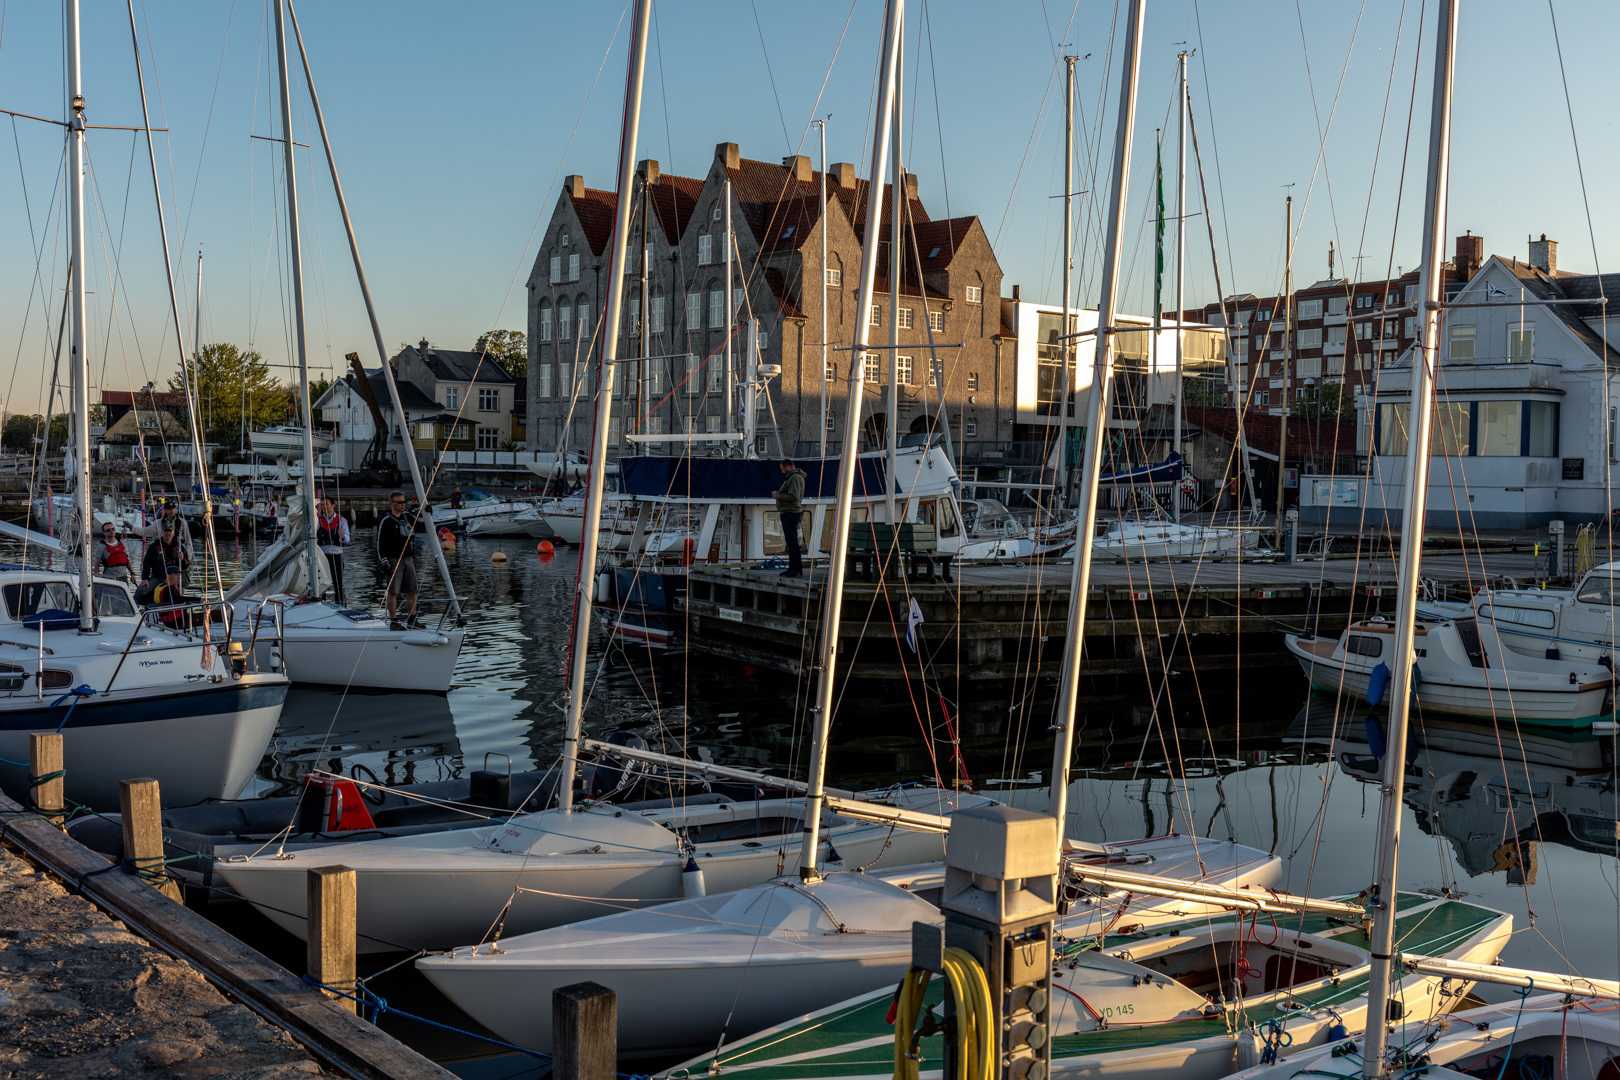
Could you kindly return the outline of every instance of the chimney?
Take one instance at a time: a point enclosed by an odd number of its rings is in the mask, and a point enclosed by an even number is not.
[[[908,200],[914,201],[918,199],[918,189],[917,178],[914,173],[907,171],[902,174],[903,180],[903,188],[905,196]]]
[[[1543,232],[1538,239],[1532,237],[1529,241],[1528,263],[1536,268],[1550,275],[1557,274],[1557,240],[1549,240]]]
[[[661,174],[660,165],[656,159],[645,159],[638,164],[638,174],[642,176],[648,185],[656,183]]]
[[[785,156],[782,160],[783,165],[792,175],[795,180],[801,182],[809,182],[813,176],[810,160],[807,155],[798,154]]]
[[[723,164],[728,171],[737,170],[740,166],[740,157],[739,146],[735,143],[726,142],[717,144],[715,150],[715,159]]]
[[[1468,282],[1482,267],[1484,248],[1483,237],[1474,235],[1469,231],[1456,238],[1454,264],[1456,279],[1460,282]]]
[[[564,193],[575,199],[582,198],[584,193],[584,183],[582,175],[567,175],[563,182]]]
[[[1018,284],[1012,284],[1012,299],[1015,304],[1021,301],[1021,286]]]
[[[429,341],[425,337],[419,341],[418,348],[418,352],[425,358],[431,350]]]
[[[856,186],[856,174],[854,164],[846,162],[832,164],[828,171],[829,180],[836,189],[854,190]]]

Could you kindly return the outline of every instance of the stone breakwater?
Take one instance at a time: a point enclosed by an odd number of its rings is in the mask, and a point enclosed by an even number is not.
[[[271,1080],[322,1075],[322,1070],[296,1042],[240,1004],[230,1001],[192,968],[141,939],[11,851],[0,846],[0,1078],[146,1076],[195,1078],[226,1077]]]

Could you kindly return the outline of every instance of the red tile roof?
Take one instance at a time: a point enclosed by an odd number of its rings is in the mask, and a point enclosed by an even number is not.
[[[604,252],[612,234],[617,200],[616,192],[607,190],[584,188],[582,196],[571,199],[577,217],[591,251],[598,256]]]

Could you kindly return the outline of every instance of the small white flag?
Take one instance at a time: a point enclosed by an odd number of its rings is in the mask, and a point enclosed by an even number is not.
[[[910,599],[907,621],[906,642],[913,653],[917,653],[917,629],[925,621],[923,613],[915,597]]]

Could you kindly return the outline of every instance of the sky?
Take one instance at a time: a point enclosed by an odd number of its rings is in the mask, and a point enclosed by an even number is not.
[[[524,284],[565,174],[582,173],[591,186],[613,186],[628,35],[627,3],[304,0],[299,11],[388,348],[420,339],[466,349],[485,328],[526,326]],[[1326,278],[1330,241],[1341,273],[1372,280],[1419,262],[1436,0],[1148,0],[1123,263],[1123,309],[1151,311],[1155,132],[1162,127],[1168,211],[1174,215],[1176,52],[1185,49],[1211,212],[1205,217],[1196,164],[1189,164],[1185,295],[1190,306],[1217,298],[1207,229],[1212,223],[1225,292],[1277,292],[1283,276],[1283,197],[1293,193],[1296,283]],[[1077,55],[1075,298],[1095,306],[1128,0],[910,0],[906,44],[906,159],[932,216],[978,214],[992,240],[1009,291],[1052,302],[1059,296],[1065,51]],[[287,380],[294,377],[280,145],[252,138],[280,133],[269,0],[137,0],[135,6],[169,233],[185,342],[192,340],[197,251],[203,251],[202,339],[256,348]],[[1559,239],[1561,267],[1603,269],[1620,171],[1615,109],[1620,17],[1612,0],[1555,0],[1561,64],[1548,5],[1530,0],[1468,0],[1459,30],[1448,238],[1466,229],[1485,236],[1487,252],[1524,257],[1530,233]],[[749,158],[818,152],[810,117],[829,116],[829,159],[867,167],[881,0],[655,0],[639,157],[656,157],[666,171],[702,177],[718,142],[735,141]],[[92,385],[120,389],[168,379],[179,363],[144,135],[99,129],[89,134],[88,273]],[[49,378],[65,283],[62,128],[1,116],[0,197],[0,350],[0,405],[7,413],[39,409]],[[315,376],[343,370],[346,352],[377,362],[294,53],[294,134],[298,149],[309,358]],[[0,0],[0,108],[55,118],[64,114],[63,9],[49,0]],[[85,88],[91,124],[141,124],[125,0],[82,0]]]

